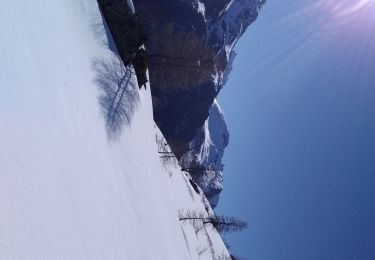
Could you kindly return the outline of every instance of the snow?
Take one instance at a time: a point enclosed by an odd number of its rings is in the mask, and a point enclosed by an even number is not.
[[[162,138],[153,121],[150,86],[139,91],[139,100],[130,124],[124,127],[120,136],[115,139],[109,139],[98,99],[100,92],[95,82],[96,73],[93,68],[97,59],[111,60],[118,58],[110,49],[99,10],[95,0],[66,0],[34,1],[21,0],[4,2],[0,11],[0,100],[0,259],[210,259],[228,253],[219,235],[214,230],[207,230],[212,245],[210,250],[205,233],[196,233],[188,223],[180,223],[177,212],[182,209],[194,209],[203,210],[207,206],[203,197],[193,191],[186,175],[180,169],[176,161],[167,167],[161,163],[155,137]]]
[[[205,14],[206,12],[204,3],[203,3],[199,1],[196,3],[198,4],[198,8],[197,9],[199,13],[201,13],[205,18]]]
[[[203,174],[196,176],[195,180],[203,190],[207,196],[212,206],[216,208],[219,198],[219,194],[223,188],[223,173],[224,167],[222,161],[224,155],[224,151],[229,142],[229,134],[223,112],[219,105],[217,100],[215,99],[211,108],[210,107],[209,116],[202,128],[198,129],[196,135],[192,141],[191,144],[192,149],[182,157],[181,163],[187,168],[191,167],[190,163],[194,162],[208,170]]]
[[[130,8],[131,9],[134,14],[135,12],[134,4],[132,0],[127,0],[127,3]]]
[[[209,33],[211,38],[216,39],[212,42],[215,44],[215,48],[218,45],[225,48],[221,51],[224,51],[226,56],[226,60],[229,61],[231,54],[235,45],[238,41],[240,37],[251,23],[254,22],[257,17],[261,7],[265,2],[265,0],[231,0],[227,5],[220,13],[218,18],[210,27]]]
[[[202,146],[200,147],[199,160],[202,164],[212,167],[216,169],[222,169],[221,159],[224,153],[224,150],[228,144],[229,140],[229,134],[222,109],[220,107],[216,98],[210,110],[209,116],[205,123],[203,127],[204,131],[204,140]]]

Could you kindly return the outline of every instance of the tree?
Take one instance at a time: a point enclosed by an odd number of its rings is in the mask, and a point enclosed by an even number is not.
[[[190,222],[193,226],[197,227],[202,226],[210,226],[217,230],[220,233],[224,233],[240,231],[247,227],[247,223],[234,217],[230,217],[221,215],[210,215],[206,213],[202,212],[192,211],[187,211],[186,213],[180,212],[179,216],[179,220],[185,222]]]

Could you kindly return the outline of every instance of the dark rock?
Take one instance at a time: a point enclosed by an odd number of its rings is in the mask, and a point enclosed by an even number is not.
[[[120,55],[126,64],[128,58],[132,59],[137,49],[144,43],[148,52],[147,59],[153,103],[154,119],[176,156],[184,166],[198,165],[207,169],[199,174],[193,174],[194,181],[200,185],[214,207],[216,205],[222,188],[222,174],[223,168],[221,162],[224,150],[227,144],[229,134],[224,134],[219,138],[223,138],[223,142],[216,140],[216,144],[221,143],[220,149],[215,145],[208,147],[203,140],[210,135],[203,127],[208,118],[215,99],[228,77],[234,56],[232,52],[236,43],[249,25],[256,20],[259,10],[266,0],[134,0],[136,15],[129,10],[118,11],[114,6],[126,5],[125,0],[98,0],[101,5],[104,14],[119,50]],[[145,82],[144,73],[144,62],[138,59],[134,65],[138,68],[140,85]],[[215,163],[211,160],[199,161],[200,151],[204,146],[211,151],[205,158],[215,158]],[[219,128],[216,132],[227,133],[225,122],[216,124]]]
[[[233,47],[245,30],[256,18],[265,0],[157,0],[136,0],[135,5],[136,12],[144,19],[143,26],[147,38],[146,45],[150,55],[149,70],[155,120],[179,160],[186,154],[196,153],[197,147],[192,151],[192,139],[199,140],[200,130],[209,116],[209,111],[216,97],[226,80],[231,67],[231,60]],[[193,177],[211,200],[211,204],[216,204],[221,190],[222,174],[222,169],[215,169],[218,175],[211,178],[213,182],[201,175]]]

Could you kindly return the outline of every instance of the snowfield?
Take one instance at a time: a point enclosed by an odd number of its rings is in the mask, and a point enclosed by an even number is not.
[[[178,219],[179,210],[195,209],[202,211],[209,206],[203,197],[194,191],[188,180],[189,176],[184,173],[173,158],[160,158],[159,148],[163,138],[153,121],[150,88],[137,90],[133,113],[118,137],[110,139],[99,98],[103,94],[97,83],[100,76],[95,67],[98,60],[109,62],[118,59],[109,47],[110,35],[105,31],[96,0],[20,0],[3,2],[0,12],[0,236],[0,259],[213,259],[229,255],[217,231],[209,229],[196,232],[189,223],[181,223]]]

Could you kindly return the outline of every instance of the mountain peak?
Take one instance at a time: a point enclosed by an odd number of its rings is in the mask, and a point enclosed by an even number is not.
[[[216,100],[217,95],[227,80],[232,67],[232,62],[236,55],[233,51],[234,46],[250,24],[257,18],[259,11],[265,0],[181,0],[177,1],[155,0],[138,0],[135,4],[139,15],[148,18],[143,25],[147,40],[145,44],[149,54],[149,67],[150,79],[153,101],[154,119],[178,158],[186,164],[186,158],[199,161],[188,163],[193,165],[200,164],[216,172],[215,176],[222,176],[222,159],[224,150],[228,143],[229,137],[223,114]],[[202,183],[202,188],[210,198],[209,189],[212,178],[203,182],[196,177],[197,182]],[[215,179],[214,193],[221,191],[222,177]],[[216,157],[217,163],[212,163],[212,156]],[[206,154],[199,151],[212,151]]]

